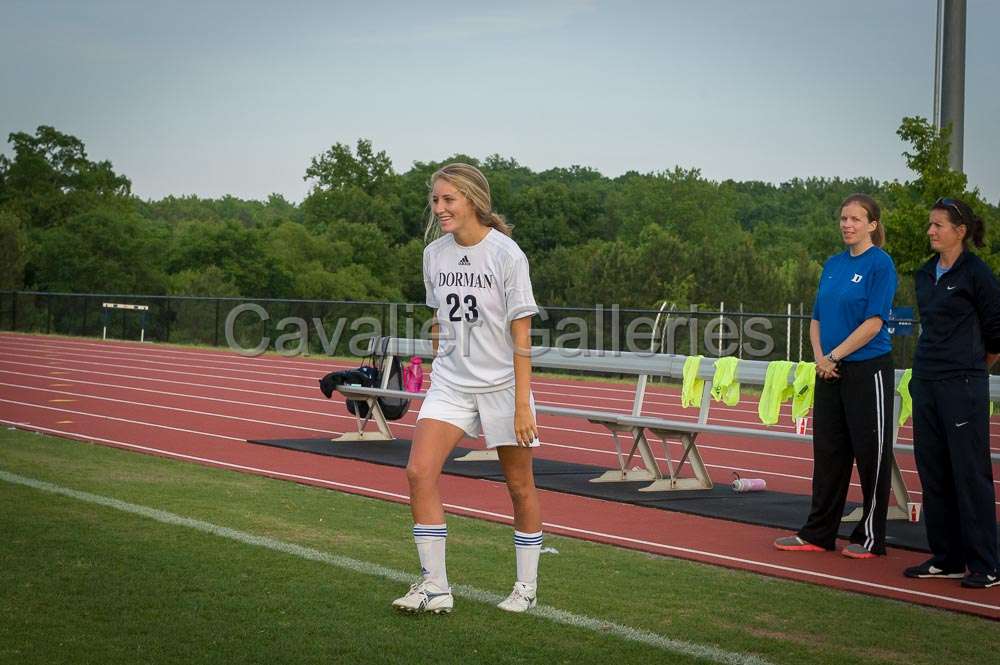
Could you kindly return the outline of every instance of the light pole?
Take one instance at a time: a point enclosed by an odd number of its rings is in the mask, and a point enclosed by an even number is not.
[[[951,126],[949,165],[953,170],[963,171],[965,76],[966,12],[966,0],[938,0],[935,64],[934,123],[939,129]]]

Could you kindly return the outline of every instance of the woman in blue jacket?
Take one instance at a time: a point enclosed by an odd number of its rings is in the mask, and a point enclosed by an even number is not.
[[[923,491],[923,514],[932,557],[922,564],[904,570],[905,576],[915,578],[961,578],[964,587],[983,588],[1000,585],[993,473],[989,444],[989,369],[1000,353],[1000,288],[989,266],[968,250],[970,242],[979,248],[984,245],[985,226],[968,205],[958,199],[941,198],[931,208],[927,233],[934,256],[914,274],[921,329],[913,364],[913,375],[909,387],[913,402],[914,452]]]
[[[892,259],[881,247],[885,238],[878,204],[866,194],[853,194],[840,205],[840,231],[847,250],[829,258],[824,266],[813,310],[810,332],[818,379],[815,390],[813,441],[814,462],[811,509],[807,521],[797,534],[776,539],[775,548],[788,551],[834,551],[853,469],[856,462],[863,495],[863,514],[841,554],[853,559],[868,559],[885,554],[885,532],[890,486],[894,373],[891,355],[892,347],[886,324],[898,281]]]

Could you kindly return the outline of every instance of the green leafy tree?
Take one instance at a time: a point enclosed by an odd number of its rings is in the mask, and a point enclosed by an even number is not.
[[[421,239],[414,238],[406,243],[396,247],[392,259],[398,268],[397,275],[397,284],[405,301],[420,303],[425,302],[425,291],[422,266],[424,244]]]
[[[395,187],[396,176],[390,158],[384,151],[374,152],[371,141],[366,139],[359,139],[353,154],[349,146],[338,142],[320,156],[312,158],[311,162],[305,173],[304,180],[315,180],[314,187],[323,190],[339,190],[356,187],[371,195],[384,194]]]
[[[334,281],[333,274],[352,263],[353,248],[349,242],[339,239],[330,232],[315,234],[301,224],[285,221],[269,235],[269,253],[283,270],[292,277],[292,292],[296,297],[312,299],[337,299],[342,297],[333,289],[340,288]]]
[[[124,217],[117,211],[98,208],[71,216],[61,224],[39,232],[31,263],[33,267],[33,279],[38,289],[47,291],[95,293],[139,293],[156,294],[164,292],[166,280],[163,270],[163,257],[167,242],[166,231],[134,215]]]
[[[88,159],[83,141],[45,125],[37,127],[35,135],[19,132],[9,134],[8,141],[13,147],[13,159],[0,155],[0,206],[11,210],[25,221],[29,228],[47,229],[60,224],[71,216],[99,206],[106,210],[116,208],[122,212],[131,212],[131,184],[127,177],[115,173],[109,161],[94,162]]]
[[[28,237],[21,220],[15,213],[0,208],[0,291],[20,289],[24,283],[24,270],[28,257]]]
[[[305,224],[311,229],[318,232],[335,227],[343,221],[365,225],[385,236],[394,243],[406,241],[407,237],[404,226],[395,206],[395,200],[371,195],[355,185],[343,189],[333,190],[315,190],[303,201],[302,208]]]
[[[908,166],[917,175],[914,180],[903,183],[896,181],[887,185],[891,203],[886,219],[887,247],[894,258],[900,274],[910,273],[920,266],[931,254],[926,235],[929,210],[938,197],[953,197],[962,199],[985,221],[987,230],[993,228],[1000,218],[995,207],[989,205],[982,197],[978,189],[969,190],[967,177],[964,173],[951,169],[948,163],[950,128],[938,129],[925,119],[918,117],[908,117],[903,119],[897,133],[901,139],[910,145],[910,149],[903,152]],[[992,243],[986,247],[974,250],[995,270],[1000,269],[1000,258]],[[912,297],[910,280],[903,280],[905,294]]]
[[[238,287],[240,295],[248,297],[292,297],[292,276],[269,254],[263,235],[231,219],[221,223],[192,220],[180,223],[174,233],[167,265],[171,273],[201,269],[214,264]]]
[[[239,289],[235,283],[230,279],[222,269],[214,265],[210,265],[202,268],[192,269],[186,269],[170,276],[168,284],[169,293],[173,295],[216,297],[240,297]]]

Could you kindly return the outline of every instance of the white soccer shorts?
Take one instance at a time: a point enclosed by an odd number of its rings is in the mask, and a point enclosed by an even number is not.
[[[483,393],[468,393],[459,391],[439,381],[433,383],[425,396],[417,420],[427,418],[446,422],[460,428],[471,438],[477,438],[481,430],[484,434],[487,448],[491,449],[501,446],[513,446],[518,444],[514,426],[515,398],[515,387]],[[533,396],[530,396],[532,414],[536,416]],[[540,445],[537,437],[528,447],[536,447]]]

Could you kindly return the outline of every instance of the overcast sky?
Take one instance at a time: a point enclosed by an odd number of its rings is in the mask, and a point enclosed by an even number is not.
[[[895,132],[904,116],[932,117],[936,0],[623,0],[355,2],[131,0],[0,0],[0,133],[52,126],[83,139],[93,160],[109,159],[143,199],[186,194],[264,198],[273,191],[299,202],[309,189],[302,177],[311,157],[338,141],[352,145],[362,136],[390,155],[397,171],[460,152],[481,158],[496,152],[537,170],[577,164],[596,168],[607,176],[694,166],[710,179],[782,181],[810,175],[910,180]],[[1000,1],[968,0],[965,171],[991,202],[1000,202]]]

